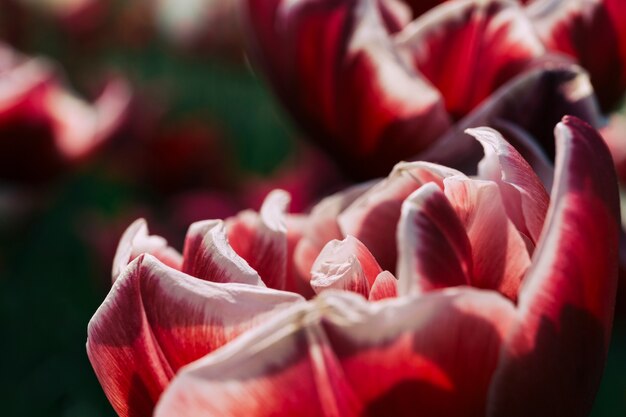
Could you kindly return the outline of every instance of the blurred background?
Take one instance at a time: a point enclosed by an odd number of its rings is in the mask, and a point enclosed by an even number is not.
[[[261,78],[255,75],[246,59],[234,0],[0,0],[0,119],[0,318],[1,322],[0,389],[3,416],[114,416],[85,355],[87,323],[109,290],[111,262],[120,235],[135,218],[146,217],[153,233],[165,236],[173,247],[181,248],[187,225],[196,220],[227,217],[246,207],[258,208],[266,192],[277,186],[292,192],[292,211],[303,211],[321,196],[340,188],[344,181],[333,164],[307,145],[282,111]],[[625,416],[626,396],[626,325],[616,326],[607,372],[592,416]],[[70,122],[77,113],[86,125],[75,126]],[[83,132],[79,138],[72,138],[70,132]]]

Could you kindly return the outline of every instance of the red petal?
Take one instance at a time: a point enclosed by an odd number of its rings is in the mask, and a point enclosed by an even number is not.
[[[433,183],[427,183],[417,190],[406,199],[402,206],[402,213],[398,228],[397,240],[399,255],[397,272],[399,284],[398,292],[402,295],[419,293],[441,288],[470,284],[472,271],[472,249],[463,224],[439,187]]]
[[[344,235],[353,235],[362,242],[372,253],[383,269],[394,271],[396,264],[396,230],[402,203],[412,192],[424,184],[431,181],[443,186],[442,181],[444,177],[460,174],[458,171],[437,165],[421,162],[397,164],[387,179],[378,183],[356,200],[339,216],[338,221]]]
[[[369,301],[377,301],[389,298],[395,298],[397,295],[397,279],[388,271],[382,271],[376,278],[371,288],[369,296]]]
[[[618,104],[626,90],[626,18],[626,4],[621,0],[537,0],[528,7],[528,14],[533,21],[539,35],[548,48],[574,57],[590,74],[591,80],[604,110],[608,112]],[[599,49],[597,45],[605,45]]]
[[[148,254],[135,260],[117,280],[107,298],[89,323],[87,349],[91,363],[108,398],[120,416],[144,416],[149,415],[161,392],[180,367],[216,349],[251,327],[265,320],[271,315],[302,298],[296,295],[247,285],[232,284],[222,285],[196,279],[168,267]]]
[[[479,165],[478,172],[480,178],[493,181],[498,184],[507,213],[520,232],[531,239],[534,245],[538,241],[543,225],[549,202],[549,196],[541,182],[531,167],[517,151],[514,147],[507,142],[499,132],[489,128],[479,128],[475,129],[469,129],[465,132],[474,137],[483,145],[485,156]]]
[[[533,265],[527,276],[519,298],[520,323],[514,330],[491,392],[494,415],[520,416],[537,415],[588,416],[603,371],[612,321],[617,279],[619,216],[619,204],[616,178],[609,152],[601,137],[589,126],[575,118],[565,117],[555,130],[557,145],[556,176],[546,223],[533,259]]]
[[[224,223],[220,220],[208,220],[195,223],[191,225],[186,236],[182,268],[182,272],[204,280],[223,283],[235,282],[261,286],[265,286],[258,273],[248,265],[246,261],[237,254],[229,244],[224,227]]]
[[[259,213],[244,211],[234,218],[228,219],[226,223],[228,238],[230,244],[237,254],[247,261],[250,266],[259,273],[264,282],[269,288],[284,289],[286,284],[287,264],[287,245],[286,210],[290,199],[289,194],[281,190],[276,190],[268,194]]]
[[[166,265],[176,269],[181,269],[183,258],[176,250],[168,246],[167,242],[164,238],[154,235],[149,235],[147,224],[144,219],[138,219],[129,226],[122,236],[119,243],[113,260],[112,275],[113,283],[123,271],[124,271],[129,263],[143,253],[147,253],[153,255]]]
[[[452,177],[444,180],[445,193],[465,228],[470,241],[472,249],[473,267],[471,277],[471,285],[481,288],[493,289],[513,300],[517,299],[519,286],[530,264],[530,260],[526,244],[514,225],[508,217],[497,184],[491,181],[472,180],[461,177]]]
[[[396,36],[397,44],[400,49],[411,55],[415,68],[426,76],[443,95],[448,111],[457,119],[463,117],[508,80],[528,69],[544,52],[544,47],[534,33],[531,22],[527,19],[521,7],[512,2],[498,0],[476,1],[461,1],[447,2],[416,20]]]
[[[350,236],[341,241],[337,240],[330,241],[323,249],[313,265],[311,272],[311,287],[318,293],[329,288],[342,289],[358,293],[368,298],[370,290],[376,278],[382,271],[379,265],[366,247],[354,237]]]

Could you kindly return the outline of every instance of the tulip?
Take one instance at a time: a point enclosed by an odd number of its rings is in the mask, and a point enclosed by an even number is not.
[[[58,73],[51,63],[41,58],[25,58],[4,44],[0,47],[0,178],[10,181],[41,181],[60,171],[89,157],[113,136],[123,123],[131,95],[129,87],[122,79],[112,79],[93,104],[86,103],[69,91],[61,82]]]
[[[419,6],[430,6],[437,2],[411,2],[417,18],[412,21],[406,3],[394,0],[356,0],[342,1],[320,0],[247,0],[246,19],[252,54],[289,112],[306,132],[339,161],[346,172],[356,177],[371,177],[384,174],[399,160],[408,159],[438,146],[440,137],[465,118],[486,113],[484,106],[493,95],[510,102],[514,94],[535,89],[535,83],[543,77],[527,74],[530,70],[553,72],[558,66],[562,71],[581,72],[578,68],[560,58],[548,56],[546,49],[521,5],[515,2],[500,0],[479,1],[465,0],[444,2],[423,14]],[[568,96],[565,110],[554,117],[544,116],[538,120],[528,116],[539,108],[529,95],[519,101],[529,100],[528,106],[520,105],[527,113],[508,120],[526,130],[541,130],[537,136],[551,144],[551,130],[564,114],[575,114],[595,125],[598,121],[584,113],[577,113],[578,103],[593,101],[593,93],[590,87],[584,94]],[[547,96],[562,96],[568,82],[562,80],[541,92]],[[441,145],[458,156],[464,156],[463,147]],[[428,154],[428,159],[439,162],[441,150]],[[521,83],[528,84],[523,89],[516,87]]]
[[[400,163],[386,180],[360,185],[325,199],[306,216],[287,215],[288,194],[279,190],[270,193],[259,213],[247,210],[230,219],[199,222],[190,227],[182,254],[171,248],[163,238],[151,236],[142,220],[131,226],[122,238],[114,261],[112,290],[89,324],[87,352],[106,394],[120,416],[191,416],[413,416],[468,416],[587,415],[602,373],[610,335],[616,286],[619,211],[616,176],[604,141],[590,126],[571,116],[556,126],[557,158],[551,197],[523,157],[495,129],[479,128],[467,131],[483,145],[485,155],[474,178],[453,169],[426,162]]]

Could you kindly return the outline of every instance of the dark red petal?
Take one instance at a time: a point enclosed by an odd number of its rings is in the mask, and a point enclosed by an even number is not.
[[[565,117],[555,130],[557,146],[556,174],[547,219],[529,271],[519,297],[519,323],[514,330],[492,387],[490,402],[495,416],[557,415],[584,416],[589,414],[604,366],[612,322],[617,278],[618,256],[619,208],[616,177],[608,150],[601,137],[588,125],[573,117]]]
[[[223,283],[242,283],[261,286],[265,286],[258,273],[248,265],[248,263],[235,252],[228,242],[223,222],[219,220],[207,220],[192,224],[188,231],[185,242],[183,261],[181,270],[185,273],[204,280]]]
[[[531,239],[534,245],[538,241],[543,225],[549,202],[549,196],[544,187],[532,168],[513,146],[506,141],[500,133],[490,128],[467,129],[466,133],[476,138],[483,146],[485,155],[478,167],[478,174],[480,178],[493,181],[498,184],[507,213],[520,232]]]
[[[164,238],[154,235],[149,235],[147,224],[144,219],[138,219],[126,229],[119,242],[113,261],[112,274],[113,283],[126,268],[129,263],[143,253],[147,253],[153,255],[166,265],[176,269],[181,269],[183,261],[183,257],[174,249],[168,246],[167,242]]]
[[[381,181],[353,202],[349,207],[344,210],[338,218],[339,224],[344,235],[353,235],[362,242],[371,252],[382,268],[386,270],[395,271],[397,257],[396,244],[396,234],[397,224],[400,218],[400,211],[402,203],[412,192],[427,182],[434,182],[443,187],[443,178],[454,175],[460,175],[458,171],[434,164],[419,162],[397,164],[387,179]]]
[[[607,112],[618,104],[626,90],[626,18],[626,4],[621,0],[536,0],[528,6],[528,13],[534,24],[540,37],[549,49],[564,53],[575,58],[589,73],[602,107]],[[602,48],[597,47],[604,44]]]
[[[443,95],[447,110],[457,119],[463,117],[497,89],[508,81],[529,68],[544,52],[544,47],[535,34],[531,23],[520,6],[512,2],[497,0],[479,1],[461,0],[445,3],[415,21],[396,36],[396,44],[400,50],[410,55],[415,68],[425,76]]]
[[[398,225],[397,242],[399,255],[397,272],[399,284],[398,290],[401,295],[414,294],[442,288],[470,284],[472,271],[472,248],[463,224],[439,187],[433,183],[427,183],[417,190],[406,199],[402,206],[402,214]]]
[[[228,241],[237,254],[247,261],[250,266],[259,273],[264,282],[269,288],[284,289],[286,285],[287,263],[287,253],[288,249],[287,240],[286,212],[290,199],[289,194],[281,190],[276,190],[268,194],[259,213],[248,211],[244,211],[237,216],[226,221]]]
[[[335,240],[328,242],[319,255],[313,265],[311,271],[311,286],[317,293],[330,288],[340,289],[359,293],[368,299],[370,290],[376,278],[382,271],[380,267],[370,252],[362,243],[352,236],[341,241]]]
[[[369,296],[369,301],[377,301],[389,298],[397,298],[397,279],[388,271],[382,271],[376,278],[371,288]]]
[[[88,331],[87,352],[97,376],[108,398],[121,417],[148,416],[162,391],[180,367],[187,364],[216,349],[246,330],[265,320],[271,315],[291,304],[303,299],[297,295],[248,285],[234,284],[222,285],[196,279],[164,265],[149,255],[145,255],[132,262],[115,283],[107,298],[89,323]]]

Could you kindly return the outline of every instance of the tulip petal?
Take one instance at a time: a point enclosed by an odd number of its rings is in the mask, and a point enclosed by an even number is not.
[[[600,136],[588,125],[574,117],[565,117],[555,130],[557,144],[556,175],[546,222],[529,271],[519,297],[519,324],[514,328],[492,386],[490,402],[493,414],[497,416],[559,415],[584,416],[589,414],[604,366],[612,321],[617,279],[619,218],[619,206],[616,176],[607,147]]]
[[[221,220],[207,220],[192,224],[188,231],[185,242],[183,261],[181,271],[192,276],[205,280],[222,283],[242,283],[260,286],[265,286],[258,273],[248,265],[246,261],[237,254],[229,244],[226,235],[224,224]]]
[[[514,315],[513,305],[495,293],[464,290],[372,303],[347,292],[325,291],[313,302],[296,306],[217,351],[182,370],[165,392],[156,410],[155,417],[171,416],[320,416],[337,417],[344,416],[397,417],[414,416],[418,409],[420,416],[485,416],[485,400],[490,379],[498,360],[500,345]]]
[[[545,52],[542,44],[535,34],[531,23],[525,15],[521,7],[513,2],[498,0],[489,0],[477,2],[472,0],[460,0],[443,4],[415,21],[396,35],[396,44],[399,49],[410,55],[414,67],[426,77],[443,95],[448,112],[458,119],[467,114],[494,91],[510,79],[528,69]]]
[[[470,284],[472,271],[472,248],[463,224],[439,187],[433,183],[427,183],[410,195],[403,203],[401,216],[398,226],[397,244],[399,253],[397,270],[399,294],[404,295],[420,293],[442,288]]]
[[[284,289],[286,284],[287,264],[287,253],[288,249],[287,240],[286,212],[290,199],[289,194],[281,190],[274,190],[268,194],[258,214],[251,211],[244,211],[237,216],[226,221],[228,241],[237,254],[247,261],[250,266],[260,275],[263,281],[269,288]]]
[[[311,286],[317,293],[330,288],[341,289],[358,293],[368,298],[370,290],[376,278],[382,271],[380,267],[370,252],[362,243],[352,236],[341,241],[333,240],[327,243],[314,263],[311,272]]]
[[[393,271],[395,270],[397,256],[396,251],[396,231],[402,203],[412,192],[427,182],[434,182],[443,188],[443,178],[455,175],[463,175],[459,172],[439,165],[421,162],[398,163],[387,179],[381,181],[357,199],[339,215],[338,222],[344,235],[352,235],[362,242],[371,252],[383,269]]]
[[[507,215],[500,193],[498,185],[491,181],[473,180],[461,177],[452,177],[444,180],[445,194],[464,226],[471,243],[473,265],[470,285],[481,288],[494,289],[514,301],[517,300],[519,286],[530,264],[530,258],[525,241]]]
[[[626,19],[626,4],[621,0],[538,0],[531,3],[527,10],[541,39],[550,50],[559,51],[575,58],[588,71],[602,107],[605,112],[612,110],[620,101],[626,89]],[[597,45],[606,45],[600,50]]]
[[[389,298],[397,298],[397,290],[398,280],[388,271],[382,271],[376,278],[371,288],[369,296],[369,301],[378,301]]]
[[[303,300],[300,296],[253,286],[237,284],[222,285],[196,279],[164,265],[151,255],[145,255],[133,261],[115,283],[107,298],[91,320],[88,329],[87,353],[98,378],[108,398],[120,416],[124,417],[149,415],[160,394],[179,368],[214,350],[288,305]]]
[[[490,128],[466,129],[468,134],[474,137],[483,145],[485,156],[479,165],[478,172],[480,178],[493,181],[498,184],[507,213],[520,232],[531,239],[534,245],[538,241],[543,225],[549,202],[549,196],[532,168],[517,151],[514,147],[507,142],[500,133]]]
[[[176,269],[181,269],[183,262],[183,257],[174,249],[167,245],[167,241],[162,237],[154,235],[149,235],[146,219],[138,219],[126,229],[119,242],[113,261],[112,274],[112,281],[115,282],[120,274],[125,270],[128,264],[143,253],[147,253],[154,256],[167,265]]]

